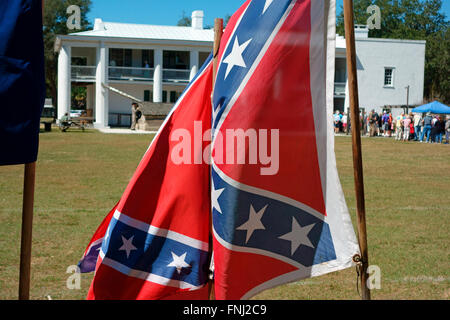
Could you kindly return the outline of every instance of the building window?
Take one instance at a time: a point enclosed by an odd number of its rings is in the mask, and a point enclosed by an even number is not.
[[[149,68],[153,68],[154,66],[154,51],[152,50],[142,50],[142,67],[146,67],[147,64]]]
[[[144,101],[148,102],[152,101],[153,97],[152,99],[152,92],[149,90],[144,90]]]
[[[170,91],[170,103],[175,103],[177,99],[177,92],[175,91]]]
[[[190,53],[187,51],[168,51],[164,50],[163,55],[163,68],[166,69],[174,69],[189,70],[190,68]]]
[[[390,67],[385,67],[384,80],[384,86],[387,87],[393,87],[394,79],[394,68]]]
[[[109,58],[110,62],[109,65],[111,66],[126,67],[131,67],[132,65],[132,50],[130,49],[118,49],[113,48],[109,49]]]
[[[210,54],[210,52],[199,52],[199,68],[202,67],[205,62],[206,61]]]
[[[167,103],[167,91],[163,90],[165,91],[162,91],[162,101],[163,103]]]

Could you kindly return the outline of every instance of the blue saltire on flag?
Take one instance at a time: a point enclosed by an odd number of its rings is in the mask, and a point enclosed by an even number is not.
[[[359,250],[336,170],[331,122],[334,61],[334,49],[332,40],[334,36],[334,1],[296,0],[253,0],[246,3],[235,25],[226,31],[219,50],[219,63],[213,95],[213,147],[211,193],[213,214],[215,295],[217,299],[247,299],[266,289],[289,282],[320,275],[352,266],[352,258]],[[229,131],[245,139],[244,145],[236,139],[230,143],[228,137]],[[246,157],[238,158],[238,153],[243,151]]]
[[[208,287],[204,285],[208,282],[210,252],[209,238],[210,216],[209,182],[210,168],[207,163],[194,164],[195,151],[191,155],[190,163],[175,164],[172,157],[179,140],[173,138],[173,133],[182,132],[195,136],[195,121],[203,124],[202,132],[198,132],[201,138],[211,126],[211,107],[212,65],[210,56],[186,89],[171,111],[150,145],[119,202],[103,221],[90,242],[79,264],[80,272],[96,271],[88,294],[87,299],[208,299]],[[208,143],[200,143],[200,150],[196,149],[195,142],[188,142],[193,149],[201,152]]]
[[[9,0],[0,2],[0,165],[8,165],[30,163],[37,160],[40,117],[45,99],[45,81],[43,35],[42,26],[42,11],[41,0]]]

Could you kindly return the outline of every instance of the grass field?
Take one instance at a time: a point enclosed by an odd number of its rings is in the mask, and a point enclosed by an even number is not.
[[[376,138],[362,138],[365,185],[369,253],[370,264],[379,266],[381,270],[381,289],[372,291],[373,299],[450,299],[450,194],[450,146],[397,142],[392,139]],[[77,263],[93,233],[105,216],[120,197],[152,138],[148,135],[109,135],[91,131],[82,132],[74,130],[66,133],[54,132],[41,134],[39,159],[37,167],[32,259],[31,299],[84,299],[93,275],[82,274],[81,290],[68,290],[65,282],[70,275],[66,271],[68,267]],[[16,299],[18,288],[23,166],[0,167],[0,299]],[[261,293],[256,299],[359,299],[356,287],[356,271],[352,268],[343,271],[278,287]],[[336,137],[336,153],[339,173],[352,218],[355,225],[355,204],[351,148],[351,139],[347,137]]]

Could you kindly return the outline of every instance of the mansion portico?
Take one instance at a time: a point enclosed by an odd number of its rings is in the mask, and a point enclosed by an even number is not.
[[[93,30],[57,36],[54,49],[59,52],[58,69],[57,117],[61,118],[65,113],[77,108],[71,100],[71,94],[74,87],[85,87],[86,103],[84,107],[88,115],[95,119],[94,127],[101,128],[111,126],[129,126],[131,117],[130,99],[116,92],[123,92],[142,101],[173,104],[178,98],[212,51],[214,35],[213,29],[203,29],[203,11],[198,10],[192,13],[192,26],[187,27],[173,26],[140,25],[136,24],[104,22],[96,18]],[[402,106],[408,101],[410,106],[422,103],[423,99],[425,48],[425,41],[418,40],[384,39],[369,38],[367,26],[356,26],[355,31],[360,109],[367,111],[373,109],[381,111],[388,106]],[[336,34],[334,105],[335,110],[347,111],[348,99],[345,38]]]
[[[95,19],[94,30],[57,36],[55,50],[59,52],[58,65],[58,90],[57,113],[59,118],[71,109],[71,91],[73,86],[85,86],[87,91],[86,104],[87,113],[95,118],[95,127],[99,128],[111,125],[128,125],[129,117],[124,121],[122,116],[130,113],[130,100],[108,90],[104,85],[110,86],[129,94],[143,101],[174,103],[212,51],[213,41],[213,30],[203,29],[203,11],[194,11],[192,15],[192,27],[142,25],[104,22],[100,19]]]

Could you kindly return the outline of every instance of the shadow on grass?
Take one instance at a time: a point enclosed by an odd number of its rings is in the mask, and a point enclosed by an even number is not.
[[[96,130],[90,129],[83,130],[79,129],[67,130],[64,132],[58,129],[55,129],[51,131],[45,131],[45,129],[40,129],[39,133],[42,134],[62,133],[68,133],[66,134],[76,133],[91,134],[96,132]]]

